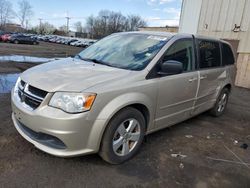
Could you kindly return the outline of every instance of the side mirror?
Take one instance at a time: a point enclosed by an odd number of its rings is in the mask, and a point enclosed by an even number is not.
[[[162,63],[160,68],[162,69],[160,70],[159,74],[164,75],[170,75],[179,74],[183,72],[183,64],[181,62],[173,60],[170,60],[166,61]]]

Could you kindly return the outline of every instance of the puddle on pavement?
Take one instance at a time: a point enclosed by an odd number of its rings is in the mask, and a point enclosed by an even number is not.
[[[5,93],[10,93],[12,88],[13,88],[15,84],[17,79],[18,79],[19,73],[15,73],[13,74],[0,74],[0,94]]]
[[[35,63],[44,63],[49,62],[51,61],[61,59],[59,58],[46,58],[34,57],[30,56],[14,55],[10,55],[6,56],[0,56],[0,62],[18,62],[22,63],[20,62]]]

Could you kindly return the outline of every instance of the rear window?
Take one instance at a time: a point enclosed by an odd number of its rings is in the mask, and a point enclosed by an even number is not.
[[[202,40],[198,40],[198,43],[200,55],[200,68],[206,68],[219,67],[221,64],[220,50],[220,46],[218,42],[212,41]]]
[[[222,43],[222,64],[225,65],[230,65],[234,64],[234,56],[231,48],[228,44]]]

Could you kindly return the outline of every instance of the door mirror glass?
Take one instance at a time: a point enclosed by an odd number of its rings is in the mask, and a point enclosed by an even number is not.
[[[181,62],[173,60],[169,60],[164,62],[161,64],[161,72],[160,70],[159,74],[167,75],[170,75],[179,74],[183,72],[183,64]]]

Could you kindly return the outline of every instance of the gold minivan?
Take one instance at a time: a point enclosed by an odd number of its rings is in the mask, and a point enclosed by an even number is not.
[[[27,140],[43,151],[56,156],[66,157],[97,153],[106,161],[113,164],[119,164],[129,159],[137,153],[145,135],[183,121],[208,110],[215,116],[221,116],[226,108],[230,92],[234,82],[235,70],[234,64],[235,60],[231,47],[227,42],[221,40],[187,34],[158,33],[154,32],[124,32],[110,35],[87,48],[73,58],[62,59],[34,67],[21,74],[12,92],[12,107],[13,111],[12,118],[17,131]]]

